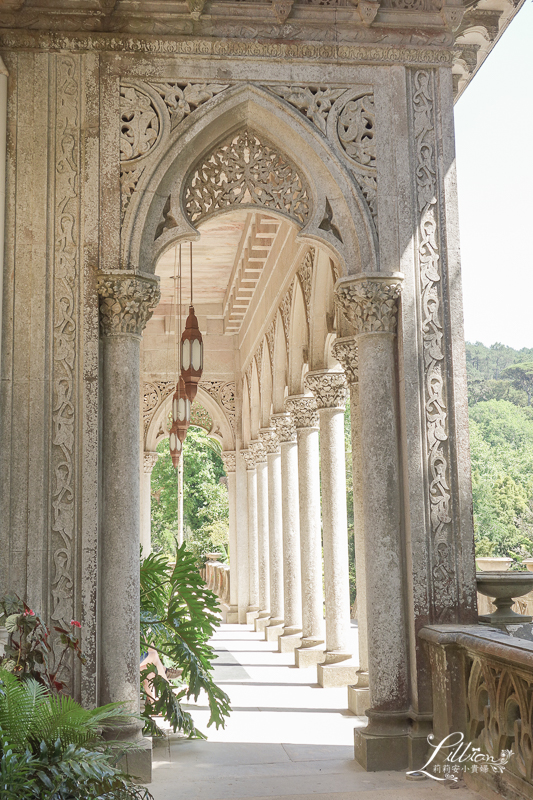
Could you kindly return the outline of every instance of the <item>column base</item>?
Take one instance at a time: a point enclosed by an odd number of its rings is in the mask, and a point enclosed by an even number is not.
[[[410,744],[408,711],[382,712],[369,709],[367,713],[369,720],[367,727],[362,729],[354,729],[354,758],[367,771],[407,770],[410,764]]]
[[[136,744],[135,749],[130,750],[121,757],[118,762],[118,766],[125,772],[132,777],[136,778],[139,782],[144,784],[151,783],[152,779],[152,739],[148,737],[142,737]]]
[[[247,608],[239,608],[238,611],[238,623],[241,624],[247,624],[246,620],[246,616],[248,612]]]
[[[283,622],[273,625],[271,624],[265,627],[265,640],[269,642],[277,642],[279,637],[283,631]]]
[[[324,643],[311,647],[300,647],[295,650],[295,666],[299,668],[304,668],[313,667],[324,660],[325,652],[325,644]]]
[[[296,633],[292,634],[283,633],[278,639],[278,652],[283,653],[289,653],[294,652],[295,649],[301,645],[301,634]]]
[[[272,617],[268,616],[262,617],[260,616],[254,620],[254,631],[264,633],[266,627],[269,623],[271,618]]]
[[[348,688],[348,707],[351,712],[357,716],[366,716],[366,711],[370,706],[370,695],[368,687],[364,687],[349,685]]]
[[[339,687],[351,685],[357,680],[357,675],[359,667],[358,663],[350,657],[336,661],[328,661],[328,655],[332,655],[326,652],[326,662],[317,664],[317,682],[324,688]]]
[[[222,622],[229,624],[238,624],[238,610],[236,606],[229,606],[226,604],[221,604],[222,618]]]
[[[259,615],[259,610],[256,606],[255,608],[252,607],[247,611],[246,616],[246,624],[253,625],[255,620]]]

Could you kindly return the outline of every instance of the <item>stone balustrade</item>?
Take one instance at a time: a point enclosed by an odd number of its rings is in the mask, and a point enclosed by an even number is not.
[[[487,796],[490,789],[497,796],[519,798],[533,797],[533,752],[531,747],[533,721],[531,704],[533,693],[533,642],[515,638],[497,629],[488,627],[447,625],[424,627],[419,634],[429,650],[433,690],[433,717],[434,745],[453,733],[463,733],[466,741],[498,761],[502,751],[512,750],[512,755],[502,771],[493,768],[481,769],[480,763],[464,762],[463,776],[468,786]]]
[[[230,568],[229,564],[224,564],[218,561],[211,560],[206,564],[205,571],[205,575],[204,579],[209,589],[215,593],[223,604],[229,605],[230,599]]]

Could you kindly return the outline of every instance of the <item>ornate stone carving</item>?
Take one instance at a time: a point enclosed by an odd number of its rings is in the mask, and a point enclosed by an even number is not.
[[[150,475],[152,471],[159,458],[159,452],[144,452],[143,461],[143,472]]]
[[[130,86],[121,86],[120,91],[121,100],[120,105],[121,133],[120,140],[120,159],[125,163],[146,155],[155,145],[159,139],[161,126],[159,116],[151,98],[137,88]]]
[[[285,401],[285,409],[290,414],[296,429],[309,428],[319,428],[319,417],[317,403],[314,396],[290,396]]]
[[[294,219],[300,224],[305,224],[310,214],[310,192],[305,181],[294,164],[273,145],[263,140],[253,130],[244,130],[225,141],[194,167],[186,182],[184,198],[185,211],[191,222],[195,224],[219,210],[225,209],[234,205],[257,206],[276,210]]]
[[[235,472],[236,470],[236,451],[224,451],[221,455],[224,467],[226,473]]]
[[[151,83],[152,88],[162,97],[169,111],[172,130],[184,119],[199,107],[216,95],[228,88],[229,84],[222,84],[192,83],[184,81],[175,81],[160,83]]]
[[[290,325],[290,315],[292,304],[292,298],[294,282],[293,281],[283,298],[280,307],[280,311],[285,335],[287,344],[289,343]]]
[[[312,281],[314,257],[314,251],[310,250],[306,255],[298,271],[298,276],[302,289],[306,306],[306,312],[308,324],[311,324],[310,318],[311,304]]]
[[[240,453],[242,457],[245,462],[247,470],[255,469],[256,465],[254,453],[252,449],[241,449]]]
[[[281,97],[308,117],[319,129],[325,136],[327,119],[334,102],[346,91],[346,87],[342,88],[311,86],[289,86],[267,85],[268,90]]]
[[[294,0],[272,0],[272,8],[275,16],[277,20],[280,24],[284,23],[289,16],[291,12]]]
[[[293,419],[289,413],[281,413],[279,414],[275,414],[271,416],[271,423],[275,430],[280,443],[295,442],[296,440],[296,430]]]
[[[375,224],[377,223],[377,183],[376,150],[374,136],[375,122],[374,97],[372,93],[366,93],[352,98],[341,108],[337,121],[337,134],[342,150],[352,165],[352,174],[359,185],[368,204]]]
[[[271,367],[273,368],[275,334],[276,320],[275,316],[266,332],[266,336],[269,355]]]
[[[332,349],[333,355],[342,366],[349,384],[353,384],[358,382],[358,349],[355,337],[338,338],[334,343]]]
[[[318,409],[338,408],[343,409],[346,403],[347,387],[346,378],[343,372],[337,371],[325,371],[308,372],[306,376],[305,381],[306,388],[315,396]]]
[[[190,423],[205,430],[209,433],[212,429],[213,425],[212,419],[207,410],[203,407],[201,403],[195,400],[191,406],[191,412]]]
[[[62,54],[56,61],[56,83],[55,96],[56,130],[54,192],[53,197],[55,220],[53,235],[54,278],[52,360],[52,442],[50,472],[51,524],[50,543],[50,617],[54,624],[69,629],[71,618],[78,618],[79,607],[74,596],[74,589],[78,566],[76,531],[77,431],[80,425],[76,415],[77,375],[80,369],[76,362],[76,355],[79,351],[78,336],[79,292],[76,288],[80,269],[80,186],[78,157],[80,142],[80,59]],[[60,677],[73,690],[72,662],[67,658]],[[62,647],[54,632],[52,645],[56,658]]]
[[[262,444],[267,454],[272,454],[279,453],[280,449],[278,437],[274,428],[262,428],[259,432],[259,436]]]
[[[357,278],[343,280],[335,291],[335,297],[336,303],[356,330],[357,334],[373,332],[381,332],[396,333],[398,304],[403,276],[383,276],[375,273],[370,277],[362,275]]]
[[[254,440],[250,442],[250,447],[254,455],[255,460],[256,464],[263,463],[267,462],[267,454],[262,442],[259,440]]]
[[[263,352],[264,340],[262,340],[260,345],[256,351],[255,356],[256,366],[259,386],[261,389],[262,375],[262,364]]]
[[[120,178],[121,190],[121,218],[123,220],[130,201],[136,189],[138,183],[144,170],[144,164],[143,164],[133,169],[129,170],[123,167],[121,170]]]
[[[100,325],[102,334],[107,336],[127,333],[140,336],[159,301],[160,295],[158,280],[155,276],[151,277],[141,276],[137,273],[124,271],[115,273],[101,273],[98,277],[98,291],[100,298]]]
[[[384,8],[389,8],[416,11],[429,11],[440,10],[441,6],[440,0],[381,0],[381,6]]]
[[[411,91],[416,164],[414,171],[418,215],[417,248],[421,287],[422,325],[422,340],[425,375],[425,421],[428,457],[430,517],[433,540],[433,602],[436,621],[447,621],[448,610],[455,606],[455,570],[453,558],[450,506],[449,448],[448,444],[444,354],[443,343],[442,282],[441,282],[439,231],[436,141],[433,74],[425,69],[411,73]]]

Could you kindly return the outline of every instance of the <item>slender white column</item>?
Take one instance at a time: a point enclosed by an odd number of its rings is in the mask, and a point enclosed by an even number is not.
[[[227,478],[228,484],[229,526],[229,552],[230,574],[230,595],[229,600],[230,608],[226,615],[226,621],[234,623],[238,621],[238,584],[237,580],[238,568],[238,563],[236,525],[236,455],[235,451],[226,451],[222,453],[222,458]]]
[[[284,625],[283,636],[287,637],[301,634],[302,626],[301,564],[300,559],[298,477],[298,447],[296,441],[296,429],[289,413],[273,414],[271,421],[280,441],[281,455],[282,505],[283,555],[284,585]],[[295,642],[291,642],[294,650]]]
[[[139,712],[139,618],[140,468],[141,449],[140,420],[140,344],[142,331],[159,299],[159,289],[155,277],[130,272],[99,274],[100,318],[103,352],[102,388],[103,394],[102,445],[102,513],[100,585],[100,703],[125,702],[129,710]],[[121,738],[139,738],[142,727],[141,722],[133,721],[121,733]],[[124,418],[124,409],[128,409],[127,425]]]
[[[306,377],[306,385],[315,395],[320,417],[320,447],[325,595],[326,617],[326,653],[325,664],[340,662],[351,657],[349,644],[350,618],[347,521],[345,473],[344,408],[346,396],[346,380],[343,371],[321,371],[308,373]]]
[[[293,420],[297,431],[298,451],[298,473],[300,524],[301,581],[302,593],[302,636],[301,649],[315,648],[324,642],[321,529],[320,504],[319,429],[319,417],[315,397],[302,395],[287,398],[285,405]],[[314,663],[322,659],[321,653],[317,652]],[[297,664],[299,665],[303,654],[297,653]]]
[[[361,419],[359,395],[357,345],[354,336],[336,340],[333,346],[333,353],[344,369],[350,390],[350,405],[351,427],[353,497],[357,611],[359,663],[356,685],[348,687],[348,707],[358,716],[364,715],[369,705],[367,596],[366,589],[366,550],[364,526],[363,495],[362,491],[363,479],[363,463],[361,441]]]
[[[248,549],[249,571],[249,603],[247,615],[247,621],[250,625],[259,613],[259,575],[258,552],[258,527],[257,504],[257,475],[254,452],[250,449],[240,451],[246,464],[247,470],[248,524]]]
[[[267,455],[268,481],[269,558],[270,576],[270,603],[271,617],[265,632],[265,638],[269,638],[268,628],[276,628],[281,633],[280,627],[283,623],[283,610],[284,606],[283,589],[283,549],[282,526],[281,477],[281,459],[279,441],[273,428],[260,429],[260,437]]]
[[[141,477],[141,490],[142,494],[141,499],[141,508],[142,514],[140,543],[142,547],[143,558],[151,552],[151,477],[153,469],[159,457],[159,453],[155,452],[145,452],[143,458],[143,471]]]
[[[407,649],[400,504],[400,473],[396,400],[395,334],[398,303],[403,275],[374,275],[340,282],[336,292],[339,303],[357,331],[363,471],[363,507],[366,550],[367,609],[369,629],[372,633],[368,641],[368,657],[370,692],[369,726],[360,733],[360,740],[365,742],[375,736],[394,739],[407,733],[409,671]],[[383,579],[388,591],[383,595]]]
[[[182,545],[184,540],[184,526],[183,507],[184,487],[183,483],[184,467],[183,461],[184,457],[182,453],[178,466],[178,489],[177,506],[178,528],[178,532],[177,537],[179,545]]]
[[[236,465],[236,505],[238,568],[237,578],[238,584],[238,615],[240,624],[246,624],[246,615],[248,611],[250,591],[249,562],[248,519],[248,485],[246,464],[243,457],[238,457]]]
[[[269,534],[268,521],[268,478],[267,455],[261,441],[253,441],[250,445],[255,457],[257,476],[257,520],[258,542],[258,564],[259,618],[270,617],[269,557],[269,543],[268,538]]]

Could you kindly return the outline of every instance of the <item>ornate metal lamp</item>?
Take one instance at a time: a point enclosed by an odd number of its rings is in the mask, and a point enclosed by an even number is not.
[[[181,375],[178,380],[172,402],[173,425],[171,429],[175,429],[176,435],[182,444],[185,440],[190,422],[191,408],[191,403],[187,394],[185,383]]]
[[[186,326],[181,338],[181,375],[184,381],[188,398],[192,402],[196,396],[199,381],[203,371],[203,342],[202,335],[199,329],[197,318],[194,311],[193,300],[193,280],[192,257],[192,241],[190,247],[191,298],[191,302],[189,308],[189,314],[186,321]]]
[[[178,437],[175,423],[174,422],[170,430],[169,439],[170,453],[172,460],[173,466],[177,469],[179,465],[179,461],[181,456],[182,450],[182,443]]]

